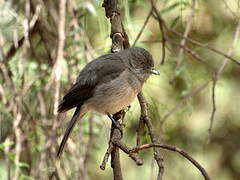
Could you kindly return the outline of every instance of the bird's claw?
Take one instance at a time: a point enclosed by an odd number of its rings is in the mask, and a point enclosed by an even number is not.
[[[121,135],[122,136],[123,136],[123,132],[122,125],[121,126],[120,121],[115,120],[110,114],[107,114],[108,116],[111,120],[115,128],[116,128],[120,131]]]

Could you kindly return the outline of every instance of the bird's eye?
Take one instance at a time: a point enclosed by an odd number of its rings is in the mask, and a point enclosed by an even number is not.
[[[144,61],[141,61],[140,64],[143,65],[144,63]]]

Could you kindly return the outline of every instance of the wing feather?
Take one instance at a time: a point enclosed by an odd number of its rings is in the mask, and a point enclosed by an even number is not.
[[[66,94],[60,104],[58,108],[58,112],[64,112],[77,106],[81,106],[84,102],[85,101],[93,96],[95,87],[99,84],[106,83],[117,77],[125,70],[125,66],[120,58],[117,54],[107,54],[109,55],[104,55],[94,60],[85,66],[85,67],[80,73],[75,83]]]

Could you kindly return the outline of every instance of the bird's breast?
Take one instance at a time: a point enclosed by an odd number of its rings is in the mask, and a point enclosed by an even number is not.
[[[89,99],[86,103],[87,106],[91,109],[101,113],[108,113],[113,114],[117,112],[131,104],[131,103],[140,91],[142,86],[138,79],[130,72],[126,70],[123,73],[115,79],[100,85],[96,87],[93,97]]]

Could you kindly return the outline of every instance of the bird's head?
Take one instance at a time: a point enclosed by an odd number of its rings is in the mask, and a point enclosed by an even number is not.
[[[130,65],[132,70],[133,70],[141,81],[146,81],[148,77],[152,74],[159,75],[160,73],[155,69],[154,68],[154,62],[151,54],[146,50],[142,48],[138,47],[131,47],[133,48],[129,48],[130,53],[129,62]]]

